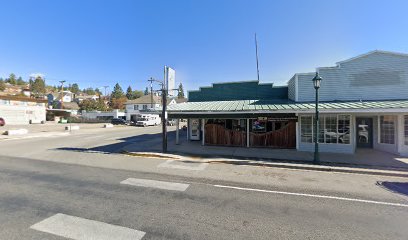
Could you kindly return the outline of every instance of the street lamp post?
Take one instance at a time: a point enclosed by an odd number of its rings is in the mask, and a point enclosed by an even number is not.
[[[322,78],[319,75],[317,71],[316,74],[314,78],[313,79],[313,83],[315,90],[315,114],[314,139],[315,146],[314,157],[314,163],[318,164],[320,162],[319,151],[319,144],[318,146],[319,138],[319,94],[319,90]]]

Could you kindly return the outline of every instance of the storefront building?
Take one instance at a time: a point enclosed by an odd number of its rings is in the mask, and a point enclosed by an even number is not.
[[[312,80],[315,73],[297,73],[289,80],[287,86],[276,87],[271,84],[262,84],[257,81],[218,83],[210,87],[202,87],[199,91],[189,91],[189,102],[175,105],[169,107],[169,118],[188,119],[189,140],[199,140],[206,145],[212,145],[296,149],[300,151],[314,151],[313,138],[318,134],[321,152],[353,153],[359,148],[370,148],[402,155],[408,155],[408,54],[374,51],[338,63],[333,67],[325,67],[317,68],[317,72],[323,78],[320,90],[320,124],[318,133],[313,132],[315,91]]]

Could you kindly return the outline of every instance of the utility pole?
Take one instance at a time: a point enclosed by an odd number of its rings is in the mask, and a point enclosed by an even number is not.
[[[153,108],[153,81],[155,81],[152,77],[148,80],[150,83],[151,97],[151,108]]]
[[[64,80],[59,81],[61,84],[61,109],[63,109],[63,84],[67,81]]]
[[[107,93],[106,89],[110,87],[108,86],[103,86],[105,95],[105,98]]]

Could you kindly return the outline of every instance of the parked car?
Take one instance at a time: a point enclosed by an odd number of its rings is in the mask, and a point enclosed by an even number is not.
[[[176,120],[174,119],[168,119],[167,122],[168,127],[169,126],[173,126],[176,125]]]
[[[126,120],[126,125],[131,126],[135,126],[135,122],[130,120]]]
[[[0,126],[4,126],[5,124],[5,120],[2,118],[0,118]]]
[[[116,125],[126,125],[127,121],[126,123],[126,120],[119,118],[114,118],[111,120],[111,124]]]

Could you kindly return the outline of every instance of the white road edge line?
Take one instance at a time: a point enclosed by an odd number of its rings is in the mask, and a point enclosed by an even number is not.
[[[324,195],[319,195],[300,193],[288,192],[278,191],[259,189],[247,188],[231,186],[219,185],[212,185],[215,187],[222,188],[226,188],[239,190],[250,191],[269,193],[298,196],[311,197],[317,198],[332,199],[345,201],[349,201],[367,203],[385,205],[403,207],[408,207],[408,204],[396,203],[385,202],[369,200],[340,197]]]
[[[147,187],[176,191],[184,191],[191,185],[189,184],[177,183],[171,182],[159,181],[155,180],[143,179],[129,178],[119,183],[123,184],[142,187]]]
[[[59,236],[76,240],[86,240],[90,239],[107,240],[113,239],[132,240],[141,240],[146,233],[145,232],[128,228],[96,221],[95,221],[59,213],[46,219],[31,226],[30,228],[39,231],[48,233]]]

